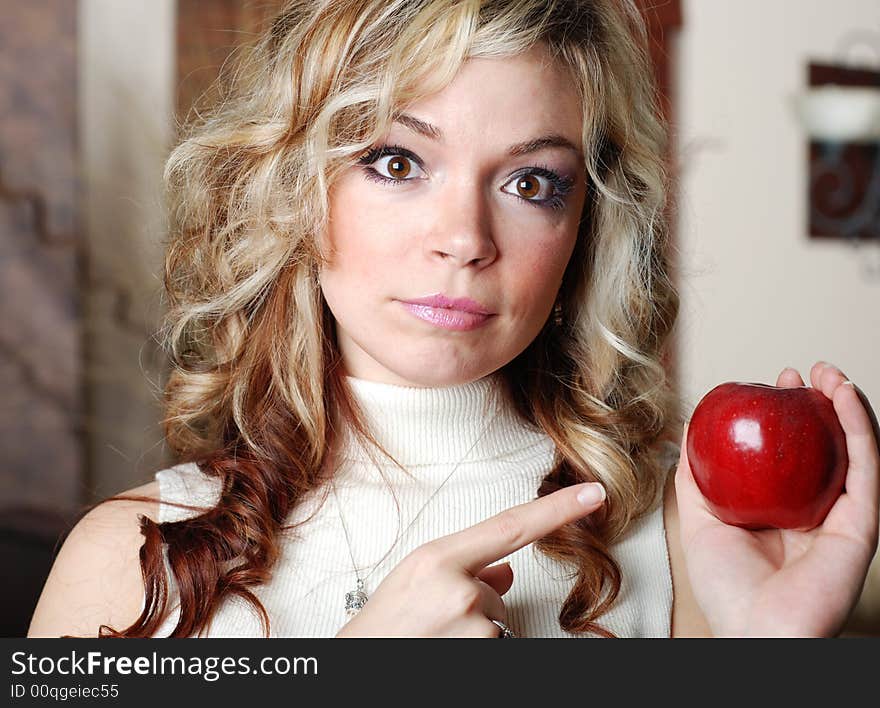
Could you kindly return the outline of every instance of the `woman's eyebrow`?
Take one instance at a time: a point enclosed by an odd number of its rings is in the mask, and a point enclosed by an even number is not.
[[[548,147],[560,147],[574,152],[578,157],[582,157],[580,149],[565,137],[557,134],[549,134],[534,139],[514,144],[508,147],[508,154],[513,157],[530,153]],[[438,127],[407,114],[399,113],[394,116],[393,121],[399,123],[410,130],[431,140],[442,141],[443,137],[442,131]]]

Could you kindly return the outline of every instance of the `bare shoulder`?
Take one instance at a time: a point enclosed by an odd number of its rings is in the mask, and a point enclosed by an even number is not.
[[[671,622],[671,637],[712,637],[711,630],[698,604],[691,588],[680,539],[677,502],[674,482],[675,471],[668,473],[664,495],[664,521],[673,587],[673,604]]]
[[[148,497],[153,501],[106,501],[88,512],[70,532],[58,554],[45,584],[30,624],[28,637],[57,637],[62,635],[97,636],[100,625],[106,624],[118,630],[128,627],[140,614],[143,604],[144,590],[139,558],[139,552],[144,540],[140,532],[140,515],[156,521],[159,517],[159,483],[154,481],[119,494]]]

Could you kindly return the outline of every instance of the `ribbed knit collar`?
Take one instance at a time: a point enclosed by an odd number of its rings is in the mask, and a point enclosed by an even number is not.
[[[372,433],[391,455],[408,468],[426,465],[451,465],[498,460],[529,447],[550,442],[547,435],[524,422],[502,395],[500,375],[496,373],[466,384],[430,388],[401,386],[350,377],[346,379],[369,424]],[[370,461],[367,451],[349,434],[343,456],[347,460]],[[392,463],[379,457],[383,465]]]

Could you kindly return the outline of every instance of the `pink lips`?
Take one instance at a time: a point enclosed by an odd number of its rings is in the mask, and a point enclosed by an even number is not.
[[[479,303],[467,298],[448,298],[441,294],[405,301],[400,301],[403,306],[418,318],[440,327],[451,330],[462,331],[472,330],[484,324],[495,315]]]

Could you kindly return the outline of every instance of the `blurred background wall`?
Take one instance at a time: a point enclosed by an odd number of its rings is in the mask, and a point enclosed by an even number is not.
[[[846,243],[808,238],[807,141],[790,100],[807,87],[807,64],[813,60],[856,63],[880,69],[880,5],[874,0],[798,0],[745,0],[714,2],[683,0],[684,26],[677,39],[674,83],[680,180],[678,230],[682,314],[677,328],[680,389],[691,408],[713,385],[730,380],[773,383],[784,366],[796,367],[808,383],[809,368],[819,359],[834,363],[858,384],[880,411],[880,280],[867,277],[865,263],[880,266],[880,240],[856,250]],[[876,557],[861,602],[852,621],[852,626],[880,635],[880,562]]]
[[[149,3],[125,0],[79,0],[80,49],[78,106],[82,192],[82,227],[89,265],[85,287],[86,369],[90,396],[85,455],[88,461],[86,501],[114,494],[142,482],[169,460],[162,443],[159,400],[163,360],[154,337],[160,325],[163,243],[165,228],[161,189],[162,167],[173,138],[175,66],[175,0],[153,0]]]
[[[81,287],[85,267],[78,214],[80,201],[77,146],[77,28],[75,4],[17,3],[4,8],[0,30],[0,264],[0,370],[3,474],[0,483],[0,508],[21,504],[62,513],[71,511],[83,497],[82,485],[87,467],[83,449],[84,428],[83,419],[87,404]]]
[[[161,439],[159,399],[166,365],[155,338],[162,317],[161,266],[165,223],[161,191],[162,166],[180,121],[196,101],[211,103],[209,87],[233,45],[249,37],[279,0],[33,0],[6,5],[0,35],[0,302],[6,327],[0,338],[0,442],[5,458],[0,490],[0,548],[5,564],[31,569],[17,575],[9,595],[23,598],[0,619],[0,635],[11,636],[25,628],[59,536],[84,505],[142,483],[171,461]],[[656,63],[672,73],[662,82],[674,127],[677,258],[682,307],[672,364],[684,398],[692,407],[709,388],[726,379],[772,382],[784,366],[796,366],[805,377],[812,362],[824,358],[839,365],[880,407],[880,370],[873,366],[880,343],[880,283],[864,279],[862,261],[869,254],[841,243],[807,237],[806,138],[789,103],[805,86],[809,60],[834,58],[840,39],[855,28],[880,32],[880,9],[875,0],[801,1],[776,0],[646,0],[667,41],[653,47]],[[850,630],[880,634],[880,573],[876,564]],[[880,47],[865,60],[880,67]],[[878,247],[869,253],[880,263]]]
[[[813,362],[824,359],[837,365],[880,406],[880,281],[865,278],[864,260],[880,265],[880,241],[858,252],[844,243],[807,238],[807,140],[791,106],[791,98],[806,87],[806,68],[809,60],[834,60],[839,42],[855,30],[874,31],[875,51],[853,50],[853,58],[880,68],[880,5],[874,0],[840,0],[832,4],[822,0],[746,0],[715,2],[684,0],[685,25],[678,39],[675,82],[680,170],[680,212],[678,221],[683,309],[678,329],[682,392],[692,406],[717,382],[739,380],[773,383],[784,366],[795,366],[806,379]]]

